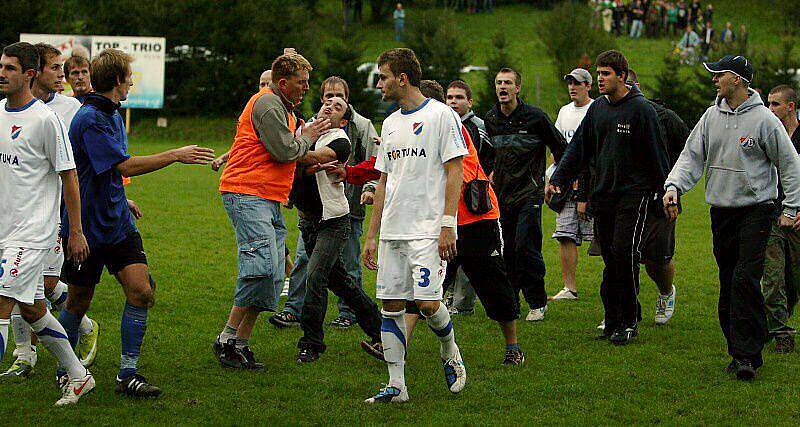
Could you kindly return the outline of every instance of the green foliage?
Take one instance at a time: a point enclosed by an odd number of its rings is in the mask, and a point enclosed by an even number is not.
[[[436,10],[430,12],[426,11],[419,14],[414,21],[411,30],[406,33],[408,37],[408,47],[414,50],[422,65],[423,79],[437,80],[444,88],[452,81],[460,78],[460,69],[467,65],[467,50],[461,42],[461,34],[451,12],[447,11]]]
[[[548,18],[540,22],[536,30],[537,35],[554,64],[554,71],[558,79],[578,66],[585,67],[590,65],[598,54],[604,51],[617,48],[616,40],[612,35],[591,26],[591,11],[585,4],[572,1],[568,1],[555,6]]]
[[[491,110],[497,100],[494,81],[497,72],[502,68],[507,67],[520,71],[515,60],[510,54],[505,34],[503,31],[498,31],[492,39],[492,47],[486,65],[488,69],[485,73],[484,84],[477,92],[473,88],[474,96],[473,110],[481,117]]]
[[[701,65],[694,70],[684,68],[675,57],[669,55],[664,58],[663,71],[657,77],[652,97],[662,100],[666,106],[676,112],[690,128],[694,126],[713,100],[712,88],[710,84],[710,78]],[[687,76],[692,73],[700,73],[692,79]]]
[[[320,103],[320,84],[328,77],[336,75],[342,78],[348,83],[350,91],[350,103],[358,113],[366,117],[373,117],[378,105],[378,98],[373,94],[365,90],[369,71],[359,72],[357,68],[363,61],[365,46],[363,39],[354,34],[345,33],[342,38],[332,39],[323,49],[324,60],[319,68],[315,69],[314,74],[315,86],[313,102],[314,110],[318,110]]]
[[[777,51],[758,52],[752,59],[755,72],[754,74],[753,85],[763,90],[765,96],[773,87],[783,84],[788,84],[797,88],[798,86],[796,71],[800,70],[800,55],[796,51],[795,41],[785,37]]]

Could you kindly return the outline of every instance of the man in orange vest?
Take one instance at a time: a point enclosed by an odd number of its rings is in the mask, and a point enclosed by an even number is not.
[[[264,366],[256,361],[247,343],[260,311],[272,311],[276,309],[283,283],[285,240],[287,233],[280,205],[288,200],[297,161],[313,163],[335,160],[308,150],[330,127],[330,120],[318,120],[296,133],[298,122],[292,111],[301,101],[308,89],[309,75],[312,67],[304,57],[294,52],[287,52],[272,63],[272,82],[251,97],[239,118],[236,136],[219,187],[224,205],[235,231],[238,247],[238,276],[233,306],[226,324],[213,345],[214,352],[222,365],[233,368],[260,369]]]

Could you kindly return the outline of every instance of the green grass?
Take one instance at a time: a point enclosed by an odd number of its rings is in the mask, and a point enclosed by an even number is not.
[[[414,336],[408,357],[407,376],[412,402],[400,407],[367,407],[359,403],[387,380],[385,367],[362,352],[357,345],[363,334],[358,330],[326,332],[329,349],[318,363],[303,367],[293,362],[300,330],[276,330],[262,317],[251,341],[256,355],[268,366],[264,372],[237,372],[220,368],[210,350],[211,342],[223,325],[231,303],[236,272],[236,248],[233,232],[216,191],[218,176],[206,167],[175,166],[134,180],[126,191],[146,212],[138,223],[153,273],[159,283],[156,307],[151,311],[140,371],[166,392],[160,400],[134,401],[113,395],[113,381],[119,362],[119,322],[124,299],[120,287],[107,275],[99,286],[90,313],[101,325],[99,356],[93,369],[98,388],[75,408],[54,410],[51,406],[59,395],[53,383],[54,359],[42,349],[36,375],[23,384],[0,384],[2,425],[52,424],[66,421],[72,424],[329,424],[344,425],[390,423],[413,424],[653,424],[657,423],[795,425],[800,417],[798,355],[766,356],[766,364],[753,384],[737,383],[721,371],[728,361],[716,316],[717,278],[711,250],[708,213],[700,189],[689,194],[678,227],[677,268],[678,304],[675,318],[666,326],[656,328],[651,321],[657,291],[649,279],[643,279],[642,294],[646,317],[636,343],[619,349],[593,339],[602,314],[598,291],[602,263],[582,255],[578,273],[581,301],[552,304],[543,324],[519,323],[520,342],[527,355],[527,365],[517,368],[502,367],[502,341],[497,326],[485,318],[481,308],[476,316],[455,318],[456,335],[469,371],[468,386],[460,396],[452,396],[444,387],[435,338],[423,326]],[[552,294],[560,288],[557,243],[546,237],[543,248],[548,269],[547,290]],[[137,137],[130,147],[135,154],[148,154],[178,145],[177,141]],[[286,212],[290,248],[295,246],[297,232],[294,212]],[[545,235],[554,229],[554,214],[544,210]],[[364,272],[368,293],[374,295],[374,272]]]

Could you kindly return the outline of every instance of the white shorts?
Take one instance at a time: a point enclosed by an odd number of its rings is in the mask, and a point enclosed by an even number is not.
[[[61,273],[61,269],[64,262],[64,253],[62,245],[62,240],[60,234],[56,241],[56,245],[47,251],[43,266],[43,275],[47,277],[60,277]]]
[[[376,298],[384,300],[407,300],[435,301],[441,300],[446,269],[446,262],[441,259],[439,255],[437,238],[423,240],[380,240],[378,250],[378,269],[376,285]]]
[[[44,287],[43,266],[48,250],[40,249],[30,249],[15,247],[13,248],[0,248],[0,296],[4,296],[25,304],[33,304],[35,300],[44,299]]]

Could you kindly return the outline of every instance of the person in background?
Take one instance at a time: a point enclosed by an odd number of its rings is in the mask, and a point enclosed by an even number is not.
[[[402,3],[397,3],[395,9],[393,13],[393,17],[395,33],[395,41],[402,41],[404,34],[404,27],[406,12],[403,7]]]

